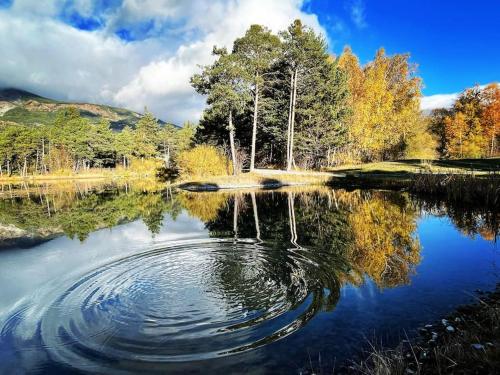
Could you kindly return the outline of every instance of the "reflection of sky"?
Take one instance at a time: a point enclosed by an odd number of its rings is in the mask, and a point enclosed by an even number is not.
[[[303,359],[301,365],[308,364],[308,355],[316,359],[320,353],[324,363],[334,358],[341,359],[350,353],[357,353],[363,344],[367,345],[369,340],[375,338],[394,344],[405,337],[405,332],[412,335],[417,327],[438,320],[449,313],[459,305],[475,301],[473,295],[475,290],[491,290],[500,279],[500,251],[494,244],[479,237],[470,238],[459,232],[447,218],[426,216],[418,220],[417,234],[422,245],[422,259],[408,285],[381,290],[369,279],[360,287],[349,285],[343,287],[339,301],[334,311],[319,314],[300,331],[300,335],[293,335],[286,343],[276,343],[274,350],[278,352],[287,350],[290,356]]]
[[[233,371],[248,371],[256,369],[260,372],[286,371],[290,372],[307,365],[310,356],[314,359],[320,354],[326,363],[335,357],[339,360],[354,353],[375,334],[385,340],[398,340],[404,336],[404,330],[411,335],[415,328],[445,315],[458,305],[472,300],[470,293],[477,289],[490,290],[499,278],[500,252],[494,244],[478,237],[470,238],[459,232],[448,219],[426,216],[418,220],[417,235],[422,245],[422,259],[408,285],[381,290],[369,279],[360,288],[349,285],[342,287],[340,299],[334,311],[318,313],[307,325],[285,339],[256,350],[217,361],[179,365],[178,369],[202,368],[216,372],[217,366],[232,366]],[[159,234],[152,236],[141,220],[94,232],[82,243],[78,240],[61,237],[28,249],[14,249],[0,252],[0,326],[4,318],[22,299],[31,300],[35,307],[42,290],[49,290],[62,279],[70,277],[72,273],[84,273],[114,259],[121,258],[170,241],[210,237],[202,222],[183,213],[174,221],[166,214]],[[40,311],[29,311],[28,324],[39,319]],[[182,298],[189,299],[190,290],[181,293]],[[25,333],[27,337],[34,332],[27,328]],[[187,259],[192,266],[198,259]],[[34,364],[39,359],[33,358]]]
[[[182,213],[173,221],[170,216],[166,215],[160,232],[153,237],[144,223],[140,220],[125,224],[119,225],[110,229],[102,229],[92,233],[88,237],[83,243],[78,240],[62,236],[29,249],[13,249],[0,252],[0,285],[5,286],[0,289],[0,317],[22,296],[26,296],[32,293],[45,283],[67,277],[70,273],[80,273],[96,268],[99,264],[104,264],[117,257],[122,257],[142,251],[146,248],[157,245],[164,242],[196,238],[208,238],[208,232],[200,221]]]

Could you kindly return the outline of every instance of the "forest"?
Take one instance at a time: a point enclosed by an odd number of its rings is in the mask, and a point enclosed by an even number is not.
[[[345,47],[340,56],[331,56],[324,38],[297,20],[286,30],[276,35],[263,26],[254,25],[240,38],[235,41],[231,53],[224,48],[214,48],[215,62],[192,77],[191,83],[198,92],[207,96],[207,104],[196,135],[197,142],[210,143],[230,149],[233,165],[248,165],[251,171],[257,165],[309,169],[321,169],[340,164],[408,158],[421,159],[479,157],[498,155],[500,89],[496,83],[483,88],[476,87],[464,91],[450,110],[437,110],[428,116],[419,109],[423,82],[417,74],[417,66],[410,62],[410,54],[387,55],[382,47],[378,50],[373,60],[363,65],[349,47]]]
[[[14,173],[21,175],[55,173],[64,170],[79,173],[94,168],[128,168],[136,160],[155,160],[155,168],[189,170],[189,164],[196,163],[207,169],[213,164],[231,163],[233,173],[261,168],[324,170],[338,165],[401,159],[476,158],[497,156],[500,121],[500,89],[497,83],[465,89],[450,109],[438,109],[427,115],[420,110],[423,83],[409,54],[387,55],[383,48],[377,51],[372,61],[363,64],[348,46],[337,56],[330,54],[326,40],[296,19],[287,29],[276,34],[262,25],[252,25],[244,35],[234,41],[232,50],[222,47],[213,47],[214,62],[193,75],[190,82],[195,91],[206,97],[206,106],[198,125],[187,122],[182,128],[160,124],[148,110],[133,128],[128,126],[121,131],[113,131],[105,119],[95,125],[80,115],[77,109],[69,108],[58,111],[55,121],[47,125],[28,125],[0,122],[0,175],[10,175]],[[220,167],[213,170],[223,173],[231,168]]]
[[[87,119],[82,117],[77,109],[72,107],[58,111],[54,124],[30,126],[13,123],[0,124],[2,130],[0,134],[0,174],[11,175],[14,171],[25,177],[29,173],[55,173],[66,170],[76,173],[94,168],[107,168],[120,166],[125,169],[129,167],[134,159],[161,159],[163,167],[169,168],[171,160],[179,152],[190,147],[196,129],[191,123],[187,123],[180,129],[168,124],[161,126],[151,113],[146,110],[145,115],[139,120],[134,128],[126,126],[121,132],[116,132],[111,129],[108,121],[102,120],[97,124],[93,124]]]

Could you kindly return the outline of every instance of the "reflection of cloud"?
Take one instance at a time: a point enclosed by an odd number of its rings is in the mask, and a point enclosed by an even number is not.
[[[124,257],[142,251],[146,248],[165,242],[198,238],[208,238],[208,232],[205,228],[203,223],[182,212],[175,221],[166,215],[161,230],[154,238],[144,223],[140,220],[114,227],[110,229],[101,229],[90,234],[82,244],[77,238],[72,240],[67,237],[60,237],[30,249],[23,250],[21,255],[18,250],[0,252],[0,285],[10,285],[10,288],[0,288],[0,318],[6,312],[1,310],[6,306],[12,306],[22,296],[29,295],[45,283],[65,277],[74,272],[81,272],[92,269],[98,264],[103,264],[117,257]],[[67,256],[69,252],[72,256]]]

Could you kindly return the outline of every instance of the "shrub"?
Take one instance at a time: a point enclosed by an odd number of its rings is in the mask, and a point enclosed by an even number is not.
[[[200,145],[188,150],[180,152],[177,158],[177,164],[181,177],[189,176],[204,177],[228,175],[232,173],[232,164],[229,160],[220,150],[213,146],[207,145]]]

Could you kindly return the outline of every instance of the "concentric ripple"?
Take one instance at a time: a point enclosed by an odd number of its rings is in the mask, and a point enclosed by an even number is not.
[[[59,294],[43,315],[40,323],[41,339],[52,357],[64,363],[81,366],[91,366],[100,363],[118,364],[130,368],[138,362],[160,363],[199,360],[240,352],[270,343],[295,331],[311,318],[318,309],[316,293],[323,293],[307,281],[305,267],[312,267],[299,256],[278,257],[272,249],[251,241],[209,240],[204,242],[182,244],[149,251],[114,261],[83,276]]]

